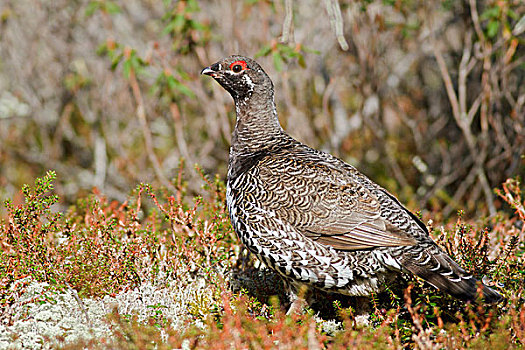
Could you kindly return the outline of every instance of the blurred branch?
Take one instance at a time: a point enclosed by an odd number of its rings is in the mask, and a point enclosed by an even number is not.
[[[451,105],[454,118],[459,126],[463,128],[465,123],[462,119],[461,115],[461,111],[459,105],[457,96],[454,89],[452,81],[445,62],[443,57],[438,47],[437,42],[432,45],[435,57],[445,86],[449,101]],[[470,135],[467,140],[469,146],[473,145],[473,141],[471,137],[471,133],[465,132]]]
[[[94,152],[95,172],[94,185],[104,190],[104,185],[106,181],[107,163],[107,157],[106,142],[105,138],[101,136],[97,129],[94,132]]]
[[[330,23],[340,47],[344,51],[346,51],[350,48],[344,36],[343,21],[340,6],[338,0],[323,0],[326,9],[330,19]]]
[[[178,105],[173,102],[170,105],[170,110],[174,124],[178,148],[183,157],[188,160],[192,163],[193,165],[194,161],[190,155],[186,141],[184,135],[183,121]]]
[[[281,42],[286,44],[290,41],[290,37],[292,36],[293,14],[293,0],[285,0],[285,17],[283,22],[282,35],[280,40]]]
[[[132,68],[129,73],[129,80],[135,100],[137,104],[136,113],[142,128],[143,135],[145,143],[146,151],[148,157],[153,167],[155,173],[157,177],[165,187],[174,193],[177,192],[175,188],[163,174],[160,163],[154,151],[151,133],[147,122],[142,94],[135,75],[135,72]]]
[[[476,1],[474,0],[469,0],[470,11],[475,31],[480,41],[483,42],[485,41],[485,37],[481,28],[481,26],[479,20],[479,16],[477,10]]]
[[[464,113],[467,109],[467,84],[466,84],[468,73],[467,67],[470,59],[470,50],[472,42],[472,35],[470,31],[466,33],[465,43],[463,46],[463,52],[462,57],[460,63],[458,75],[458,86],[459,108],[460,113]],[[447,88],[447,92],[449,92],[449,100],[450,98],[450,94],[449,89],[453,90],[450,85],[450,78],[447,71],[448,81]],[[443,58],[439,52],[440,62],[440,68],[443,72]],[[472,119],[465,121],[465,123],[470,125]],[[434,53],[437,49],[434,47]]]
[[[483,190],[490,214],[495,216],[496,210],[494,204],[492,192],[484,170],[484,164],[486,157],[486,143],[478,144],[476,137],[472,132],[471,126],[474,116],[480,105],[483,107],[483,97],[479,96],[468,111],[467,100],[467,78],[469,70],[470,48],[472,44],[472,34],[467,34],[465,40],[463,53],[459,67],[458,78],[458,83],[459,101],[454,89],[453,84],[444,59],[437,43],[433,43],[433,52],[437,62],[447,93],[452,109],[454,120],[461,130],[467,144],[470,153],[474,160],[474,167],[469,176],[476,175]],[[464,180],[454,195],[454,202],[463,196],[467,189],[472,183],[469,178],[469,181]],[[483,125],[486,118],[483,118],[484,113],[482,111],[482,133],[483,139],[486,139],[485,135],[487,127]]]

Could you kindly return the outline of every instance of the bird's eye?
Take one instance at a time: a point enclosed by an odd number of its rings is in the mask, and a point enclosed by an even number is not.
[[[232,72],[235,73],[239,73],[244,70],[248,69],[247,64],[244,60],[240,60],[233,62],[229,67]]]

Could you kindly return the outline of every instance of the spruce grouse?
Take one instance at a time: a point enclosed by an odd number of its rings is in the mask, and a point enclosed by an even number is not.
[[[203,69],[201,73],[212,77],[233,96],[237,119],[232,138],[227,179],[227,204],[233,228],[245,246],[268,266],[278,272],[294,292],[303,285],[352,296],[366,296],[378,291],[401,272],[409,272],[424,279],[437,288],[463,300],[476,300],[479,285],[485,303],[498,302],[502,297],[496,291],[480,283],[449,257],[430,237],[426,226],[391,194],[359,172],[354,167],[331,155],[311,148],[299,142],[287,134],[280,125],[274,101],[274,89],[272,81],[257,62],[250,58],[233,55]]]

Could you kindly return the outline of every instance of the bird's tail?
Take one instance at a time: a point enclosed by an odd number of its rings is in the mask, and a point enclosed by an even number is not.
[[[500,302],[503,298],[499,293],[477,280],[463,269],[438,247],[434,247],[420,251],[415,258],[413,255],[402,260],[402,265],[413,274],[425,280],[440,290],[445,292],[459,299],[469,301],[476,301],[481,297],[485,303],[495,303]]]

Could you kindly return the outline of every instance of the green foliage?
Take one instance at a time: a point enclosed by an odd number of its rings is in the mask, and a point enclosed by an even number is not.
[[[81,295],[97,295],[117,292],[126,285],[139,282],[135,262],[138,257],[138,241],[123,241],[116,218],[108,215],[109,204],[93,198],[79,201],[80,213],[73,210],[66,215],[51,212],[51,205],[58,201],[58,196],[48,193],[52,188],[52,182],[55,178],[55,172],[49,172],[46,176],[35,181],[34,187],[24,186],[25,204],[15,207],[8,202],[8,222],[1,225],[0,239],[9,247],[0,254],[0,279],[4,288],[16,280],[29,275],[38,281],[44,281],[62,288],[76,288]]]
[[[4,223],[0,226],[3,240],[7,245],[7,249],[3,250],[0,259],[0,282],[4,286],[30,273],[38,279],[46,279],[55,283],[58,277],[53,265],[53,249],[47,245],[48,236],[61,229],[59,222],[61,214],[51,214],[51,206],[58,202],[58,197],[49,193],[53,188],[52,182],[56,177],[55,171],[49,171],[45,176],[36,180],[33,188],[27,185],[23,186],[22,191],[25,201],[23,205],[14,206],[10,200],[5,201],[9,219],[7,224]],[[19,259],[26,256],[31,258]]]
[[[490,39],[494,39],[498,33],[501,28],[504,32],[504,37],[508,38],[512,30],[511,23],[517,21],[518,17],[517,13],[513,9],[512,2],[508,2],[494,1],[484,10],[480,17],[480,20],[485,21],[486,25],[485,33]],[[516,7],[519,5],[515,5]]]
[[[173,50],[182,54],[186,54],[191,53],[195,46],[199,46],[205,44],[208,39],[210,27],[194,19],[194,14],[200,11],[199,3],[195,0],[184,0],[179,2],[168,1],[164,1],[166,9],[166,13],[163,18],[165,24],[162,33],[171,37],[173,41]]]
[[[256,57],[267,56],[271,55],[272,57],[274,66],[277,71],[283,71],[283,64],[287,63],[289,60],[296,59],[299,66],[305,68],[306,66],[304,55],[306,53],[314,53],[318,54],[318,51],[312,50],[307,48],[300,44],[294,45],[282,43],[275,41],[268,45],[263,47],[255,56]]]
[[[97,296],[116,293],[141,282],[141,275],[154,280],[159,273],[176,278],[203,266],[210,270],[231,259],[231,239],[229,223],[222,204],[204,204],[198,198],[192,207],[188,207],[174,197],[163,195],[159,198],[148,185],[140,185],[134,207],[127,203],[110,202],[97,191],[90,197],[78,200],[66,215],[52,213],[50,207],[58,201],[57,195],[47,193],[53,188],[54,172],[50,172],[45,176],[36,180],[34,187],[24,186],[25,203],[16,207],[7,200],[8,220],[0,226],[0,239],[7,247],[0,255],[0,280],[4,289],[11,283],[28,275],[39,281],[48,282],[62,288],[74,288],[83,296]],[[154,207],[145,218],[139,218],[143,194],[153,199]],[[205,220],[200,217],[201,213],[214,212],[213,216]],[[157,251],[159,244],[165,245],[165,252],[161,255]],[[170,236],[174,239],[170,242],[166,240]]]
[[[131,73],[138,75],[142,74],[149,63],[138,55],[135,49],[121,45],[112,40],[108,39],[105,43],[100,46],[96,52],[100,55],[107,55],[111,61],[111,69],[115,70],[120,63],[122,63],[123,74],[129,80]]]
[[[96,11],[101,11],[110,15],[113,15],[122,12],[121,8],[116,2],[108,0],[97,0],[93,1],[90,1],[85,10],[85,15],[88,17],[92,16]]]
[[[158,94],[162,96],[168,96],[172,100],[176,100],[179,93],[181,93],[188,97],[194,97],[195,95],[193,91],[188,87],[180,80],[175,77],[171,70],[167,69],[158,75],[154,85],[152,87],[152,92]],[[184,74],[184,72],[180,70],[179,74]]]
[[[171,103],[180,100],[181,94],[191,98],[196,95],[183,81],[190,79],[185,69],[179,65],[174,66],[167,64],[158,49],[158,44],[154,43],[153,55],[149,54],[147,58],[142,58],[134,48],[120,44],[112,39],[107,39],[105,43],[99,46],[97,53],[102,56],[108,56],[111,62],[111,69],[114,70],[121,64],[124,77],[129,80],[132,73],[135,80],[144,77],[143,81],[150,85],[150,91]],[[209,27],[193,19],[193,15],[201,10],[195,0],[175,2],[165,1],[166,13],[162,19],[164,26],[162,34],[171,36],[173,43],[172,49],[178,54],[187,55],[192,53],[195,47],[204,45],[208,38]],[[148,71],[159,71],[153,84],[149,79]]]

